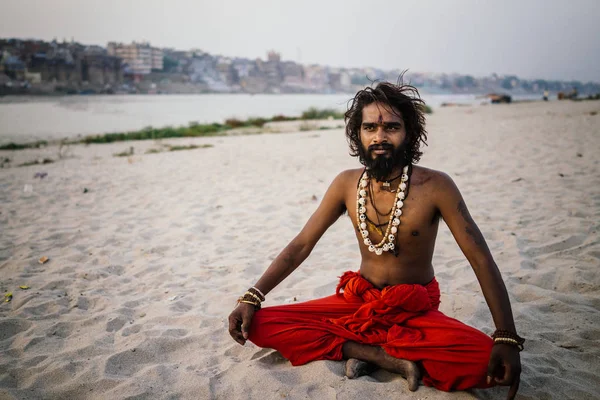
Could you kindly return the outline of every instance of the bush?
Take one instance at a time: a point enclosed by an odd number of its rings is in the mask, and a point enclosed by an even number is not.
[[[320,109],[312,107],[302,113],[301,118],[310,120],[319,119],[327,119],[331,117],[335,119],[344,119],[344,114],[333,109]]]
[[[38,141],[30,143],[13,143],[13,142],[0,146],[0,150],[19,150],[31,148],[40,148],[46,146],[47,146],[48,142],[44,140],[40,141]]]
[[[260,127],[264,126],[265,123],[269,121],[268,120],[263,118],[249,118],[247,121],[249,125],[253,126]]]
[[[271,121],[276,122],[291,121],[299,119],[296,117],[290,117],[283,115],[279,114],[281,115],[277,115],[272,118],[271,117]]]
[[[247,122],[234,118],[230,118],[225,121],[225,125],[226,125],[232,128],[238,128],[242,127],[247,126]]]
[[[429,106],[425,104],[426,105],[420,105],[420,109],[421,109],[423,113],[427,114],[431,114],[433,113],[433,109]]]

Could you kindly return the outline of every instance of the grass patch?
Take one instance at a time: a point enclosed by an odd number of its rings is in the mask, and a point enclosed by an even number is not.
[[[0,150],[20,150],[32,148],[39,148],[44,147],[48,145],[48,141],[35,141],[37,142],[27,143],[23,143],[19,144],[17,143],[13,143],[13,142],[0,146]]]
[[[267,119],[261,118],[250,118],[246,120],[241,120],[233,118],[225,120],[225,126],[231,129],[241,128],[248,127],[263,127],[266,123],[272,121]]]
[[[187,126],[175,127],[169,126],[161,128],[157,128],[150,126],[137,131],[111,133],[87,136],[81,139],[68,142],[67,144],[100,144],[124,141],[151,140],[156,140],[168,138],[199,137],[221,136],[226,135],[229,130],[249,127],[262,128],[266,123],[273,122],[324,119],[344,119],[344,114],[333,109],[320,109],[313,107],[302,113],[301,117],[278,115],[271,118],[249,118],[245,120],[233,118],[227,119],[224,124],[218,123],[201,124],[197,122],[190,122]],[[39,148],[48,145],[48,141],[38,141],[31,143],[11,143],[0,146],[0,150],[18,150],[32,148]],[[123,152],[114,155],[123,157],[130,155]],[[318,129],[314,127],[310,129]]]
[[[301,119],[297,117],[293,117],[282,115],[277,115],[273,117],[272,116],[271,121],[275,122],[294,121],[299,119]]]
[[[168,146],[168,151],[173,151],[190,150],[202,148],[208,148],[215,147],[211,144],[205,144],[201,145],[192,145],[184,146],[180,145]]]
[[[333,109],[320,109],[312,107],[302,113],[301,118],[306,120],[325,119],[331,118],[334,119],[344,119],[344,113],[337,111]]]
[[[433,109],[428,105],[424,104],[426,105],[421,105],[419,106],[421,109],[423,113],[427,114],[431,114],[433,113]]]

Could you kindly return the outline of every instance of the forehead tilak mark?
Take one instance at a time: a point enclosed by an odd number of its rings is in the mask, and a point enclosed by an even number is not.
[[[381,124],[383,123],[383,118],[381,113],[380,112],[378,119],[378,123]]]

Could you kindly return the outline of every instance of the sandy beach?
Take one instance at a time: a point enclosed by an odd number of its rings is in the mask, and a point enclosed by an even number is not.
[[[332,179],[342,170],[359,166],[350,156],[342,129],[259,135],[165,140],[162,144],[212,146],[193,150],[144,154],[160,145],[152,141],[73,146],[63,151],[64,158],[52,164],[0,169],[0,288],[3,295],[12,292],[12,301],[0,303],[0,399],[475,399],[505,399],[507,388],[447,393],[423,386],[410,393],[403,377],[382,371],[351,381],[344,377],[344,362],[320,361],[294,368],[275,351],[234,343],[227,331],[227,317],[239,295],[251,286],[283,247],[296,235],[318,204]],[[557,101],[473,107],[439,108],[427,118],[429,142],[420,165],[445,171],[456,181],[497,262],[509,292],[519,333],[526,339],[519,399],[595,399],[600,391],[600,158],[600,101],[564,102]],[[267,306],[331,295],[342,272],[359,268],[359,250],[347,215],[331,227],[302,266],[267,296]],[[442,292],[441,311],[489,334],[495,327],[473,272],[445,225],[441,224],[433,263]],[[45,157],[56,158],[58,147],[0,153],[14,165]],[[135,150],[131,157],[113,157],[133,146]],[[50,260],[42,265],[38,261],[43,255]]]

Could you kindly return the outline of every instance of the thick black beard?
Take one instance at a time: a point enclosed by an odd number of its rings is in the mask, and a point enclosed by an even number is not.
[[[407,149],[405,142],[400,145],[394,149],[392,145],[387,143],[383,143],[379,145],[372,145],[366,150],[362,145],[359,150],[359,156],[368,171],[369,176],[375,178],[377,181],[382,182],[389,178],[395,167],[401,168],[408,164]],[[381,155],[373,156],[373,150],[380,149],[393,150],[391,156]]]

